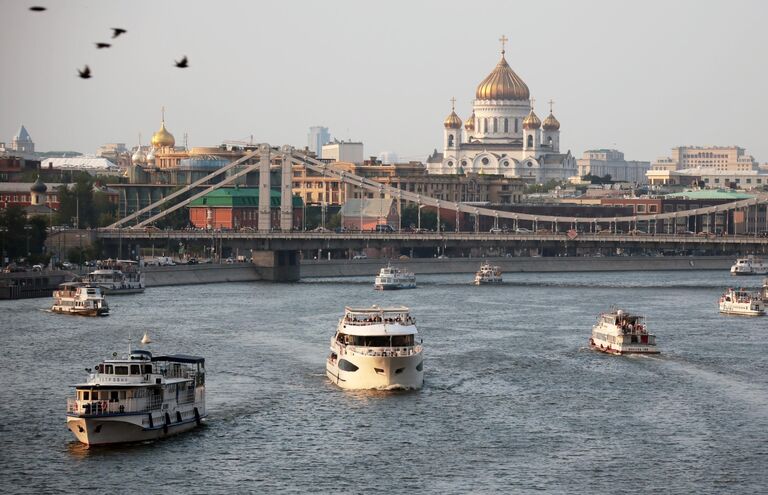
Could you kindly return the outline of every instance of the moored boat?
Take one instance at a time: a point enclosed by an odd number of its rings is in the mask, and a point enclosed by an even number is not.
[[[380,272],[376,278],[374,287],[378,290],[387,290],[410,289],[416,288],[416,281],[415,274],[388,264],[386,267],[381,268]]]
[[[760,294],[753,293],[743,289],[736,289],[730,288],[719,298],[719,312],[725,314],[751,316],[763,316],[765,313],[765,304]]]
[[[414,320],[407,307],[382,308],[373,306],[369,308],[345,308],[345,312],[330,343],[330,354],[326,362],[326,373],[331,382],[345,389],[420,389],[423,384],[423,351],[421,343],[416,341],[418,334]]]
[[[730,270],[731,275],[763,275],[768,274],[768,265],[762,259],[754,257],[752,254],[743,258],[738,258]]]
[[[145,291],[144,275],[137,267],[136,261],[124,260],[108,260],[100,263],[100,267],[86,275],[84,281],[90,285],[101,288],[102,292],[107,295],[141,293]]]
[[[501,270],[499,266],[493,266],[486,262],[484,262],[476,274],[475,273],[474,285],[499,284],[503,282]]]
[[[629,354],[659,354],[656,344],[656,336],[649,333],[643,317],[629,314],[619,309],[614,311],[601,314],[593,328],[589,343],[591,349],[616,355]]]
[[[205,361],[202,357],[182,355],[153,356],[148,350],[129,350],[129,354],[121,358],[106,359],[97,365],[86,382],[75,385],[76,396],[67,399],[67,427],[80,442],[89,445],[99,445],[145,441],[157,439],[186,431],[200,425],[206,415],[205,400]]]
[[[100,288],[77,282],[68,282],[59,285],[58,289],[53,292],[53,296],[54,302],[51,308],[52,312],[75,315],[88,316],[105,316],[109,314],[109,309],[106,299],[102,293]]]

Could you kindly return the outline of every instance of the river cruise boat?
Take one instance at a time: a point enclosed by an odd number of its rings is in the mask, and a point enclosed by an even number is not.
[[[51,308],[51,312],[66,314],[86,316],[106,316],[109,312],[109,308],[106,300],[100,288],[77,282],[68,282],[59,285],[58,289],[53,292],[53,296],[54,302]]]
[[[107,295],[140,293],[145,291],[144,275],[141,271],[137,269],[137,263],[129,260],[118,260],[116,261],[108,260],[105,262],[101,262],[101,266],[96,270],[89,273],[83,280],[90,285],[101,288],[102,292]]]
[[[719,309],[720,313],[726,314],[752,316],[763,316],[765,313],[765,304],[760,294],[752,293],[744,289],[734,289],[730,288],[719,298]]]
[[[480,267],[479,271],[476,272],[474,281],[474,285],[498,284],[502,283],[502,275],[500,267],[491,265],[485,261]]]
[[[387,290],[410,289],[416,288],[416,281],[415,274],[392,266],[388,264],[386,267],[381,268],[379,275],[375,279],[375,289],[380,290]]]
[[[768,303],[768,278],[763,278],[763,283],[760,294],[762,299],[764,303]]]
[[[128,355],[118,358],[107,359],[96,365],[92,373],[88,367],[89,376],[86,382],[75,385],[75,396],[67,399],[67,427],[79,441],[89,446],[146,441],[153,440],[190,430],[200,425],[206,415],[205,398],[205,361],[202,357],[183,355],[154,356],[148,350],[130,350]]]
[[[381,308],[376,305],[369,308],[354,308],[346,307],[344,316],[340,319],[336,332],[330,342],[330,353],[326,365],[326,373],[331,382],[345,389],[378,389],[382,390],[405,389],[420,389],[423,384],[423,355],[421,342],[417,342],[418,334],[414,318],[410,316],[408,307]]]
[[[732,275],[764,275],[768,274],[768,265],[763,260],[750,255],[744,258],[738,258],[735,263],[731,268],[730,271]]]
[[[614,311],[601,314],[593,328],[589,343],[591,349],[616,355],[631,354],[659,354],[656,344],[656,336],[649,333],[644,321],[644,317],[629,314],[619,309]]]

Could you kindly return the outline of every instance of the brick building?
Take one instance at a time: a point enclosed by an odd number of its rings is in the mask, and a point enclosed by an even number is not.
[[[197,228],[220,229],[238,229],[246,227],[258,229],[259,203],[259,192],[257,188],[221,188],[193,201],[189,204],[189,215],[190,223]],[[281,198],[280,192],[272,190],[270,199],[271,221],[269,228],[278,228],[280,224],[280,212]],[[302,224],[303,218],[303,204],[300,197],[293,196],[293,223],[296,228]]]

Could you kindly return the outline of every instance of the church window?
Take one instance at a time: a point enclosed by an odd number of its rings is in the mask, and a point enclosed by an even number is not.
[[[509,166],[509,161],[505,160],[503,163],[504,166],[507,167]],[[504,187],[506,187],[505,185]]]
[[[533,136],[529,134],[527,142],[528,141],[527,147],[533,147]]]
[[[517,133],[518,133],[518,120],[516,117],[514,120],[514,132]]]
[[[448,161],[447,164],[450,167],[454,166],[453,165],[453,161]]]
[[[532,167],[533,165],[533,163],[529,161],[527,164],[528,167]]]
[[[493,132],[496,133],[498,132],[498,128],[497,123],[498,125],[498,119],[494,117],[493,120]]]
[[[484,132],[487,133],[489,132],[488,118],[484,118],[484,123],[483,128],[484,126]]]
[[[504,121],[504,133],[508,133],[509,131],[509,123],[508,118],[505,118]]]
[[[550,147],[552,146],[553,142],[552,136],[548,138],[548,143]]]
[[[462,166],[466,166],[467,165],[467,161],[466,160],[462,160],[461,164]]]
[[[448,136],[448,145],[449,147],[453,147],[454,143],[454,137],[452,134]]]
[[[482,162],[483,165],[488,165],[489,161],[488,158],[482,158],[481,162]]]

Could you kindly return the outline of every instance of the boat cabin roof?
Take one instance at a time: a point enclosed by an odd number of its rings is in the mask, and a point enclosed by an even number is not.
[[[205,364],[205,358],[198,356],[179,354],[174,355],[168,355],[154,356],[151,358],[152,362],[159,362],[157,361],[170,362],[184,363],[191,364]]]
[[[398,314],[409,314],[409,308],[405,306],[381,307],[375,305],[367,308],[361,308],[345,307],[345,313],[349,315],[359,314],[367,316],[381,314],[397,313]]]
[[[338,331],[344,334],[358,336],[385,336],[408,335],[414,335],[419,334],[414,324],[390,323],[373,323],[375,324],[357,325],[344,324]]]

